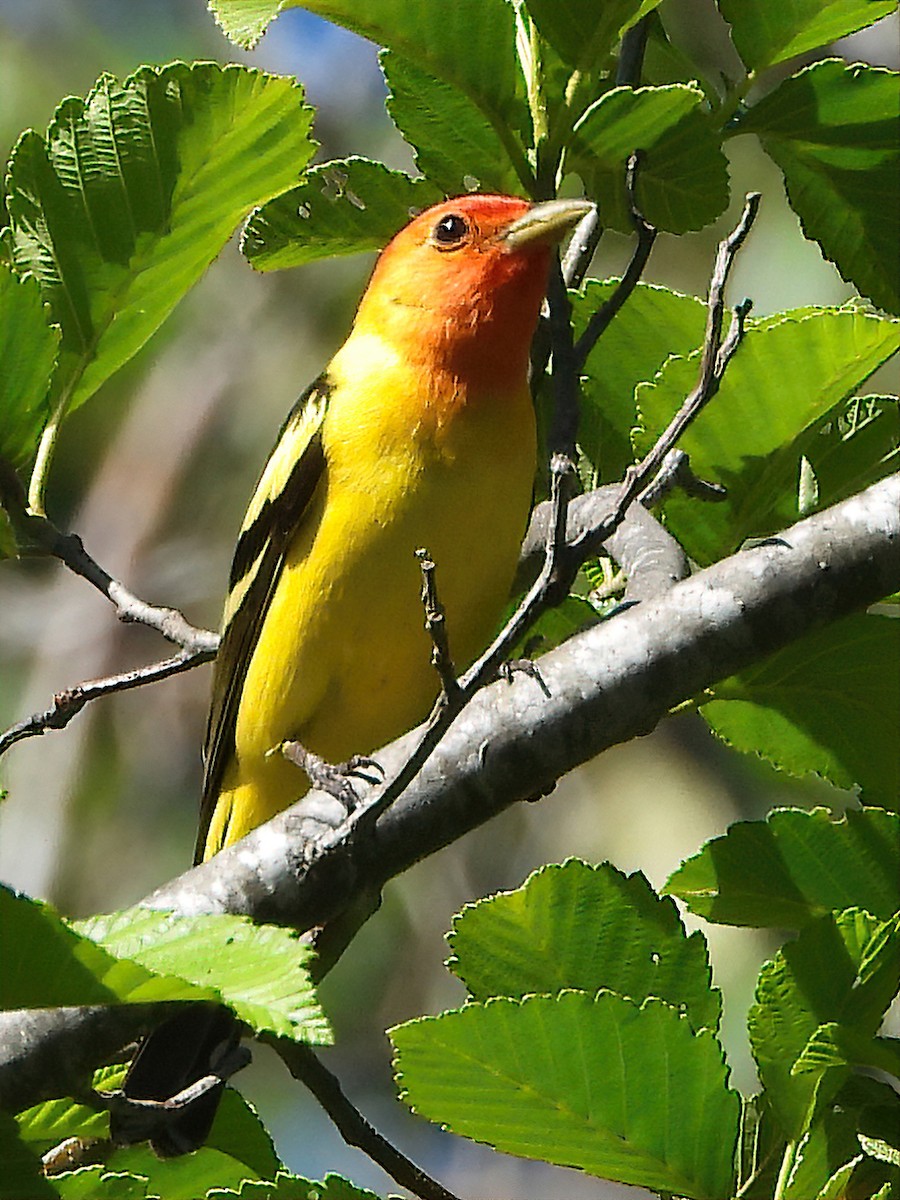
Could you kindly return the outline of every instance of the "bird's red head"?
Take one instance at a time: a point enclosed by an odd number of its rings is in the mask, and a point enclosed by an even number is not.
[[[474,194],[447,200],[422,212],[397,234],[381,254],[358,312],[356,327],[375,328],[408,359],[428,361],[462,376],[476,374],[486,383],[495,373],[501,378],[519,377],[526,370],[529,347],[546,287],[551,248],[591,207],[584,201],[558,201],[535,205],[513,196]]]

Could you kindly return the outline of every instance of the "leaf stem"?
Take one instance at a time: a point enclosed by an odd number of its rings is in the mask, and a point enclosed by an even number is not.
[[[772,1200],[784,1200],[785,1192],[795,1161],[797,1149],[797,1140],[792,1140],[787,1143],[778,1176]]]

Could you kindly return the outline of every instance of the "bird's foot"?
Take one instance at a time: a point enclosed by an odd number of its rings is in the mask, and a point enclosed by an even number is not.
[[[374,786],[384,780],[384,770],[375,759],[362,755],[355,755],[340,764],[332,764],[307,749],[298,741],[288,741],[281,745],[280,750],[285,757],[305,772],[313,788],[323,791],[339,801],[348,813],[357,807],[360,800],[351,780],[357,779]]]

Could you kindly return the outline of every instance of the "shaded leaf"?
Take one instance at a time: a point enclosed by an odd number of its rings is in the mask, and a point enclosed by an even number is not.
[[[194,986],[181,979],[161,977],[137,963],[116,957],[87,937],[82,936],[60,918],[51,907],[0,885],[0,957],[4,967],[0,981],[0,1007],[11,1009],[120,1003],[139,1003],[172,999],[208,999],[215,995],[208,989]]]
[[[859,1066],[877,1069],[889,1073],[900,1081],[900,1043],[895,1039],[884,1037],[869,1037],[852,1028],[848,1028],[834,1022],[830,1022],[818,1027],[794,1064],[793,1074],[818,1073],[836,1066]]]
[[[459,1133],[509,1153],[575,1167],[596,1175],[683,1196],[719,1200],[732,1191],[732,1162],[737,1132],[738,1096],[727,1088],[722,1050],[712,1032],[695,1033],[674,1008],[652,999],[640,1007],[614,993],[565,992],[557,996],[532,996],[520,1001],[501,998],[395,1027],[390,1033],[401,1096],[414,1111]]]
[[[288,1172],[279,1172],[272,1182],[247,1181],[235,1191],[216,1187],[207,1193],[207,1200],[295,1200],[378,1200],[376,1193],[356,1186],[337,1174],[329,1174],[321,1181],[311,1181]]]
[[[451,85],[421,70],[404,58],[389,51],[382,51],[380,62],[389,91],[386,103],[389,114],[405,139],[414,149],[417,166],[422,173],[448,195],[474,191],[508,193],[519,193],[524,186],[511,162],[502,138],[470,99]]]
[[[212,995],[232,1008],[251,1028],[317,1044],[330,1043],[330,1031],[316,999],[306,967],[312,952],[293,931],[273,926],[258,926],[245,918],[224,914],[187,917],[139,908],[80,921],[79,927],[118,954],[127,955],[152,971],[178,974],[202,987],[206,996]]]
[[[900,79],[896,72],[831,58],[814,64],[789,78],[742,117],[735,132],[756,132],[784,175],[786,192],[807,237],[818,242],[824,255],[835,263],[844,278],[886,311],[900,312],[900,206],[896,202],[896,186],[900,165]]]
[[[720,10],[731,25],[733,40],[746,66],[757,71],[835,41],[878,20],[896,8],[895,0],[764,0],[749,4],[744,0],[719,0]]]
[[[815,1073],[793,1074],[793,1068],[818,1026],[836,1021],[868,1037],[873,1037],[900,984],[900,940],[897,917],[884,923],[857,908],[820,918],[804,927],[795,942],[788,943],[761,970],[754,1004],[748,1019],[751,1045],[768,1098],[788,1140],[800,1138],[809,1128],[816,1108],[820,1110],[846,1080],[849,1068],[834,1067]]]
[[[541,34],[549,41],[568,64],[575,68],[588,68],[594,71],[602,67],[612,54],[623,34],[647,13],[656,8],[661,0],[528,0],[528,12]]]
[[[60,332],[49,324],[49,312],[43,304],[39,287],[33,278],[20,279],[0,261],[0,456],[17,468],[24,466],[34,454],[43,425],[48,415],[47,394],[56,364]]]
[[[619,479],[634,458],[630,439],[637,420],[635,392],[638,382],[651,381],[671,354],[689,355],[702,341],[706,318],[705,307],[699,300],[661,287],[640,283],[602,335],[586,361],[583,380],[578,445],[594,469],[596,482],[609,482]],[[573,327],[577,338],[584,331],[590,317],[613,293],[619,280],[599,281],[589,280],[579,293],[571,293]]]
[[[144,67],[122,84],[104,75],[86,99],[68,98],[58,108],[45,139],[30,131],[21,136],[11,159],[6,200],[11,224],[10,247],[16,270],[35,278],[62,331],[62,349],[55,384],[56,397],[68,397],[71,408],[84,401],[144,344],[222,248],[239,222],[255,207],[290,186],[315,149],[309,138],[312,115],[296,83],[243,67],[177,63],[160,69]]]
[[[895,739],[900,723],[900,625],[891,617],[868,614],[854,614],[794,642],[758,664],[714,687],[714,699],[700,710],[716,734],[737,749],[762,756],[779,768],[797,776],[815,772],[843,789],[860,785],[864,801],[896,808],[900,799],[900,770]]]
[[[0,1200],[53,1200],[58,1194],[42,1173],[40,1156],[20,1138],[16,1120],[12,1114],[0,1111],[0,1161],[4,1167],[0,1183]]]
[[[681,864],[668,880],[663,891],[678,897],[696,914],[718,923],[796,929],[829,912],[858,905],[884,920],[900,908],[900,816],[874,808],[847,811],[838,821],[824,807],[811,810],[775,809],[764,822],[738,822],[723,835],[706,843],[699,853]]]
[[[811,456],[815,441],[806,432],[826,421],[839,421],[845,401],[900,347],[900,323],[849,309],[799,309],[750,323],[743,341],[727,369],[718,394],[679,441],[699,476],[725,485],[729,493],[723,504],[703,504],[674,493],[666,501],[667,525],[691,557],[705,564],[733,551],[748,537],[769,535],[797,518],[796,496],[801,455]],[[641,454],[649,449],[696,383],[699,355],[668,360],[654,383],[638,385],[638,404],[643,426],[635,441]],[[820,505],[829,502],[820,488]]]
[[[467,905],[455,919],[449,939],[453,955],[448,965],[478,1001],[499,995],[518,999],[529,993],[558,993],[566,988],[593,992],[607,988],[640,1003],[650,996],[663,999],[686,1015],[693,1029],[718,1026],[721,995],[713,988],[706,944],[699,931],[687,936],[674,903],[658,897],[640,872],[627,876],[608,863],[595,867],[575,859],[541,868],[518,889]]]
[[[324,257],[379,250],[409,221],[413,213],[441,199],[441,192],[426,179],[414,180],[403,172],[390,170],[382,164],[358,157],[333,161],[310,170],[304,182],[263,207],[248,222],[242,240],[242,249],[252,266],[261,271],[292,267]]]
[[[678,234],[704,227],[724,211],[728,201],[728,169],[719,138],[703,108],[704,94],[696,84],[676,84],[635,89],[621,87],[610,90],[591,106],[576,125],[568,165],[582,176],[589,194],[598,201],[602,223],[627,233],[633,232],[624,185],[627,159],[635,149],[643,152],[636,183],[636,201],[647,221],[661,229]]]

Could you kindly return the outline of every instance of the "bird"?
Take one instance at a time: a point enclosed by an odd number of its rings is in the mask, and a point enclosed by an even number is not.
[[[195,862],[205,860],[303,796],[311,781],[278,748],[299,742],[312,782],[329,784],[328,766],[370,753],[425,718],[440,688],[422,615],[416,550],[425,547],[435,564],[453,661],[464,668],[484,648],[506,604],[532,500],[536,458],[535,419],[528,378],[529,349],[546,289],[552,246],[592,207],[585,201],[559,200],[533,204],[513,196],[472,194],[443,201],[412,218],[379,256],[346,342],[292,409],[252,496],[235,550],[215,667],[205,753],[205,772]]]
[[[379,255],[345,343],[289,413],[248,505],[233,557],[213,678],[195,862],[205,861],[303,796],[311,784],[339,780],[343,763],[370,753],[425,718],[440,689],[422,608],[418,551],[426,547],[435,567],[453,662],[464,667],[483,649],[505,610],[532,501],[537,439],[529,379],[529,349],[545,295],[553,247],[593,208],[584,200],[529,201],[509,195],[470,194],[446,200],[414,216]],[[122,1085],[124,1100],[168,1100],[210,1073],[238,1043],[241,1027],[226,1009],[195,1003],[145,1038]],[[223,1086],[222,1081],[185,1107],[146,1118],[146,1105],[111,1113],[114,1141],[145,1140],[164,1158],[196,1149],[207,1138]],[[281,751],[288,742],[303,747],[303,771]]]

